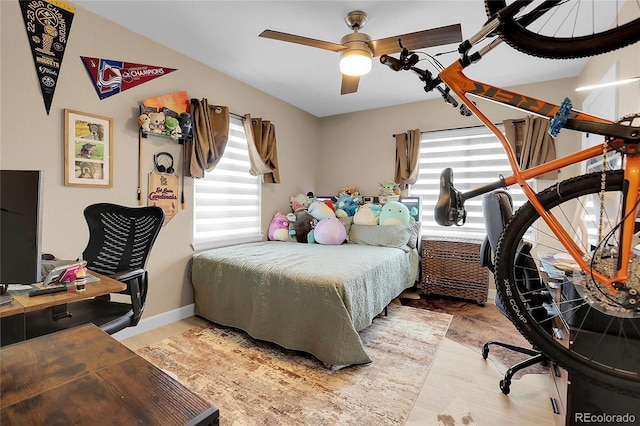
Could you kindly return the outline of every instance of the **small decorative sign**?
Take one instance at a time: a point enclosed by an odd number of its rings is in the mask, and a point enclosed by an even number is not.
[[[49,114],[54,94],[61,70],[61,66],[75,11],[74,7],[64,2],[55,0],[21,0],[20,4],[36,70],[47,115]]]
[[[88,57],[80,56],[92,80],[98,95],[101,100],[117,94],[136,86],[175,71],[177,69],[114,60]]]
[[[172,174],[151,172],[149,175],[149,183],[148,206],[160,206],[165,211],[165,218],[163,226],[167,224],[177,213],[178,209],[178,203],[177,199],[178,189],[178,176]]]

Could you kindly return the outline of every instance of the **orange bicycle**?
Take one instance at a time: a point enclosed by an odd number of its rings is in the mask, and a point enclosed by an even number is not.
[[[496,182],[462,193],[454,189],[452,169],[445,169],[441,176],[441,192],[434,212],[437,223],[447,226],[464,224],[466,216],[464,202],[470,198],[516,184],[521,187],[528,200],[513,216],[504,229],[497,250],[495,264],[496,288],[510,319],[527,339],[550,359],[570,371],[611,389],[633,396],[640,396],[640,249],[634,230],[640,202],[640,114],[633,114],[614,122],[573,109],[568,99],[559,105],[469,79],[463,72],[465,68],[480,60],[502,41],[523,52],[541,57],[559,59],[592,56],[632,44],[640,40],[640,4],[630,0],[625,23],[612,19],[619,15],[618,2],[600,2],[615,7],[610,20],[602,12],[592,12],[591,24],[605,18],[605,27],[576,32],[584,21],[579,12],[585,9],[580,0],[555,0],[547,1],[484,1],[489,19],[480,31],[459,45],[460,59],[445,68],[433,61],[439,72],[435,78],[428,70],[416,67],[419,60],[417,53],[403,49],[398,59],[382,54],[380,61],[396,71],[405,70],[414,71],[425,85],[425,91],[439,90],[447,103],[458,106],[453,94],[462,101],[461,114],[474,115],[500,139],[514,174],[498,178]],[[604,136],[601,144],[525,170],[519,167],[515,152],[501,131],[473,101],[474,97],[490,100],[551,120],[551,132],[556,133],[562,128]],[[570,257],[573,266],[563,279],[567,287],[575,289],[556,301],[556,321],[566,321],[570,317],[571,343],[567,344],[550,333],[546,315],[542,320],[536,312],[539,306],[531,302],[540,294],[534,294],[521,285],[523,263],[518,257],[524,241],[532,245],[531,255],[539,270],[544,253],[560,253]],[[602,160],[602,170],[565,180],[537,193],[528,180],[591,159]],[[608,156],[620,156],[623,170],[607,170]],[[585,237],[585,223],[597,231]],[[570,30],[563,30],[563,24],[569,24]],[[476,52],[471,50],[483,42]]]

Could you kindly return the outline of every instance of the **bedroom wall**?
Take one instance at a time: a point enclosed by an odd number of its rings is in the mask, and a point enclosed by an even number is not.
[[[46,114],[18,1],[0,1],[1,34],[0,168],[40,169],[45,171],[44,198],[43,249],[61,258],[76,258],[85,247],[88,235],[82,212],[87,205],[99,202],[110,202],[132,206],[139,205],[136,196],[138,172],[137,108],[143,99],[185,89],[193,98],[207,98],[210,102],[229,106],[232,112],[270,119],[276,125],[282,184],[263,184],[263,227],[265,234],[274,211],[287,208],[290,194],[313,190],[317,171],[317,163],[299,162],[298,157],[317,157],[319,122],[317,118],[277,99],[81,8],[77,8],[50,114]],[[186,263],[193,252],[190,246],[192,231],[192,180],[187,178],[185,185],[187,208],[180,211],[161,231],[148,264],[152,288],[149,293],[145,317],[175,309],[193,303],[193,292],[186,275]],[[64,186],[64,109],[71,109],[113,118],[114,136],[113,187],[108,189]],[[177,71],[100,101],[79,56],[98,57],[173,68]],[[176,143],[162,138],[149,138],[143,142],[143,194],[146,189],[146,176],[153,168],[153,154],[160,151],[169,151],[179,160],[180,146]]]

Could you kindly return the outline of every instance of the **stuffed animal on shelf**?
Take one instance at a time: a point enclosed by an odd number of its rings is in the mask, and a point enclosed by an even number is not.
[[[412,218],[411,218],[409,210],[407,206],[397,201],[388,201],[382,208],[379,218],[379,224],[384,226],[389,225],[406,225],[411,223]]]
[[[327,245],[340,245],[347,239],[347,235],[345,227],[339,219],[334,217],[320,220],[316,225],[314,231],[314,238],[317,243]]]
[[[387,181],[379,183],[380,188],[379,191],[379,195],[389,197],[400,196],[401,192],[400,189],[400,185],[393,181]]]
[[[143,131],[148,132],[150,131],[150,124],[151,120],[148,114],[141,114],[138,118],[137,120],[138,124],[142,129]]]
[[[353,218],[353,223],[360,225],[378,225],[380,213],[382,208],[379,204],[366,203],[358,209]]]
[[[386,181],[380,183],[379,198],[378,196],[380,204],[385,204],[390,201],[398,201],[400,197],[400,193],[401,193],[399,185],[393,181]]]
[[[282,214],[281,212],[277,211],[274,215],[271,223],[268,230],[268,236],[269,240],[274,241],[289,241],[289,220],[286,215]]]
[[[165,114],[162,112],[152,113],[147,114],[150,120],[149,124],[149,128],[152,133],[164,133],[165,129]]]
[[[340,189],[338,196],[343,195],[349,195],[353,196],[357,194],[358,192],[356,188],[357,187],[349,186],[345,186]]]
[[[166,130],[171,138],[171,139],[175,140],[179,140],[182,135],[182,131],[179,125],[178,119],[171,116],[167,116],[165,120],[165,126]]]

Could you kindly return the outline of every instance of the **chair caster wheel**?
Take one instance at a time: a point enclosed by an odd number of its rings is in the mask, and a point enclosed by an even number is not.
[[[503,394],[508,395],[510,392],[510,382],[504,381],[506,380],[501,380],[499,383],[500,388],[503,393]]]
[[[489,347],[486,343],[483,347],[482,352],[482,357],[486,360],[488,356],[489,351]]]

